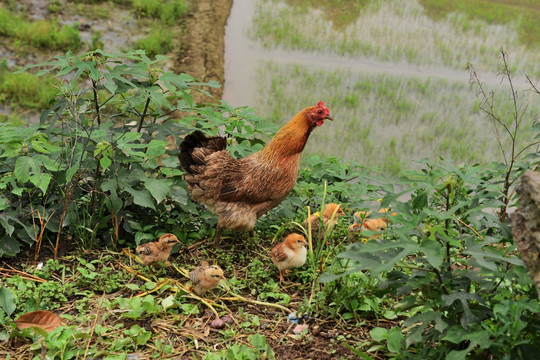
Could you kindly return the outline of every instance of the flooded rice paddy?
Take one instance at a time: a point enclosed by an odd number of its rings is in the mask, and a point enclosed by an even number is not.
[[[324,100],[336,120],[313,132],[306,153],[324,156],[337,156],[381,169],[385,172],[395,174],[426,156],[436,161],[441,156],[461,162],[474,163],[502,160],[496,139],[496,130],[480,109],[481,101],[469,84],[470,75],[466,68],[469,63],[474,65],[486,87],[494,94],[503,117],[507,118],[512,110],[508,92],[510,87],[498,74],[501,64],[499,49],[504,47],[508,54],[516,88],[522,91],[529,88],[524,74],[539,74],[538,53],[519,44],[516,26],[483,23],[478,20],[468,20],[456,13],[436,22],[425,14],[417,1],[386,1],[358,2],[341,2],[354,5],[348,17],[343,18],[331,12],[324,2],[307,1],[235,0],[226,29],[224,100],[235,106],[247,106],[255,108],[258,114],[279,124],[284,123],[305,106]],[[519,98],[528,105],[525,117],[530,124],[538,119],[538,99],[523,91]],[[522,131],[518,142],[525,145],[531,138],[530,131]],[[348,14],[346,8],[340,14]]]

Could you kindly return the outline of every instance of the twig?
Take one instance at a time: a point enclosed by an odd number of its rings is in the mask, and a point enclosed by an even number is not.
[[[100,302],[97,309],[94,321],[92,325],[91,331],[87,343],[85,350],[84,357],[83,355],[83,360],[85,360],[87,356],[89,348],[92,338],[97,322],[99,316],[100,308],[101,310],[101,305],[105,295],[105,292],[103,292]]]
[[[47,280],[43,279],[31,274],[27,273],[14,269],[10,269],[0,268],[0,272],[2,271],[10,273],[11,272],[16,273],[21,275],[21,278],[24,278],[30,280],[44,283],[48,282]]]

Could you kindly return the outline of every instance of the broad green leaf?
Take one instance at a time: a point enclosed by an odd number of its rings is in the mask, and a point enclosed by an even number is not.
[[[171,307],[174,306],[174,295],[169,295],[169,296],[164,299],[163,299],[161,303],[164,310],[166,310]]]
[[[165,198],[169,192],[173,183],[172,179],[157,179],[147,178],[144,183],[145,188],[149,191],[159,205]]]
[[[421,243],[420,251],[424,252],[427,260],[435,269],[439,269],[442,264],[444,256],[444,250],[442,246],[438,241],[434,240],[427,239]]]
[[[16,308],[16,300],[14,296],[10,290],[6,287],[2,286],[1,288],[0,286],[0,307],[3,308],[8,317],[12,315]]]
[[[78,160],[75,164],[66,171],[66,182],[69,183],[73,177],[75,173],[79,170],[80,164],[80,163]]]
[[[0,195],[0,211],[2,211],[9,207],[9,204],[8,199]]]
[[[26,183],[30,177],[30,171],[36,166],[32,158],[26,156],[22,156],[16,159],[14,173],[18,182],[22,184]]]
[[[156,140],[152,140],[148,143],[147,154],[151,157],[156,157],[160,156],[164,154],[166,149],[165,148],[168,144],[167,142],[163,141]]]
[[[107,156],[104,155],[99,161],[101,166],[104,172],[112,163],[112,160]]]
[[[451,305],[454,301],[458,300],[461,304],[463,309],[463,315],[460,321],[461,325],[465,328],[470,324],[477,321],[477,317],[471,312],[468,302],[469,300],[473,300],[480,303],[483,303],[483,299],[477,294],[470,293],[464,292],[454,292],[447,295],[441,295],[445,305],[447,306]]]
[[[20,246],[21,244],[14,238],[9,236],[5,236],[1,238],[0,239],[0,258],[4,256],[6,256],[11,257],[16,255],[20,250]],[[2,220],[2,224],[5,229],[5,225],[6,225],[4,220]],[[15,227],[12,227],[11,232],[13,232],[14,228]]]
[[[384,328],[378,327],[376,327],[370,330],[370,335],[375,341],[380,342],[388,338],[388,330]]]
[[[169,197],[174,201],[182,205],[187,205],[188,200],[188,196],[187,192],[185,188],[180,186],[174,185],[173,187],[172,185],[169,193]]]
[[[144,190],[140,191],[134,190],[130,191],[130,192],[133,197],[134,201],[135,204],[155,210],[155,206],[151,195],[148,191]]]
[[[400,327],[396,326],[395,326],[388,331],[387,342],[388,350],[395,353],[399,353],[401,349],[404,336]]]

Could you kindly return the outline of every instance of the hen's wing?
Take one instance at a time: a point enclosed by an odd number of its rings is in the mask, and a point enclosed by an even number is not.
[[[271,251],[272,256],[276,262],[282,262],[288,259],[288,256],[285,251],[285,245],[282,243],[276,245]]]

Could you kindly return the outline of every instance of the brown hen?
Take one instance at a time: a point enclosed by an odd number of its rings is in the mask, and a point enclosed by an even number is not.
[[[263,149],[244,158],[236,159],[226,150],[226,139],[222,137],[207,137],[200,131],[196,131],[186,136],[180,147],[181,152],[179,158],[181,165],[186,172],[187,188],[193,200],[205,205],[219,217],[213,245],[220,245],[222,229],[251,231],[257,219],[283,201],[295,185],[299,170],[300,155],[313,129],[323,124],[325,120],[333,120],[327,108],[321,100],[317,105],[308,107],[301,111],[279,130]]]

